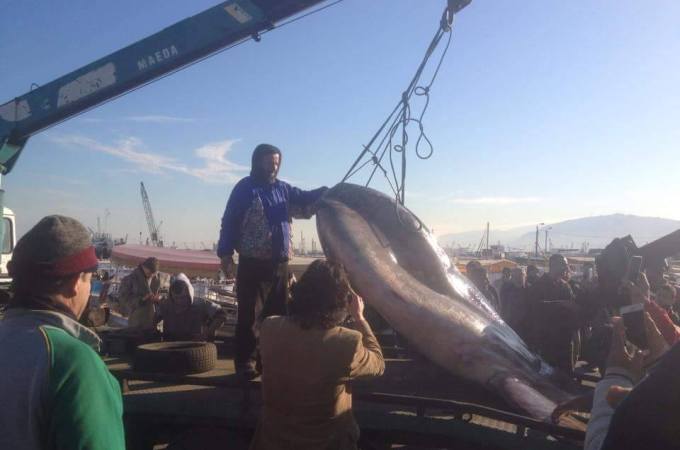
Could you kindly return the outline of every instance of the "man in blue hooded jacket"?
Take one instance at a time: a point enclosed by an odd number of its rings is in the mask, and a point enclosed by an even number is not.
[[[235,362],[237,373],[249,379],[258,375],[255,367],[256,339],[254,328],[256,303],[262,303],[261,317],[285,314],[288,294],[288,262],[292,255],[292,237],[291,220],[293,216],[311,217],[315,211],[315,205],[327,188],[323,187],[309,191],[304,191],[277,179],[281,158],[281,151],[271,144],[260,144],[255,149],[252,156],[250,175],[240,180],[232,190],[222,220],[217,253],[221,260],[223,272],[227,278],[232,278],[234,271],[233,251],[239,252],[239,261],[236,281],[238,312],[235,339]]]

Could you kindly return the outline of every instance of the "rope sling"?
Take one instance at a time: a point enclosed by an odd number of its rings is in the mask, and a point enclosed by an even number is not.
[[[434,152],[434,146],[425,132],[423,119],[430,102],[430,93],[451,43],[453,18],[456,13],[470,2],[449,0],[440,20],[436,32],[407,88],[402,94],[400,100],[361,152],[343,178],[343,183],[371,164],[374,165],[364,186],[369,186],[379,169],[382,173],[394,194],[398,204],[404,206],[405,197],[407,158],[407,146],[409,142],[409,126],[417,127],[418,136],[414,148],[415,155],[422,160],[430,159]],[[446,35],[445,43],[430,79],[426,84],[420,84],[425,69]],[[424,98],[424,104],[419,114],[414,116],[411,106],[413,95]],[[385,167],[384,156],[388,156],[389,172]],[[395,164],[400,160],[399,170]]]

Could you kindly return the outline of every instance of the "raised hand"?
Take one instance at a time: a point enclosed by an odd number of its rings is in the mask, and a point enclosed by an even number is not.
[[[349,312],[352,317],[356,322],[365,320],[363,315],[364,309],[364,303],[362,298],[358,295],[352,291],[350,301],[348,307]]]

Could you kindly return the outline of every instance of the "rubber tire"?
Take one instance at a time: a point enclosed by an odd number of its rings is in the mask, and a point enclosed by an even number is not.
[[[151,372],[167,374],[187,374],[207,372],[214,368],[217,360],[217,350],[215,344],[204,342],[180,341],[174,342],[163,342],[140,345],[136,348],[133,358],[133,369],[140,372]]]

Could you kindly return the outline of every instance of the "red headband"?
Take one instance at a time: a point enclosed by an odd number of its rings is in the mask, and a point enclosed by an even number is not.
[[[98,259],[97,259],[94,246],[90,246],[81,251],[58,260],[52,263],[46,264],[41,264],[42,268],[41,272],[45,275],[52,276],[65,276],[90,271],[98,266]]]

